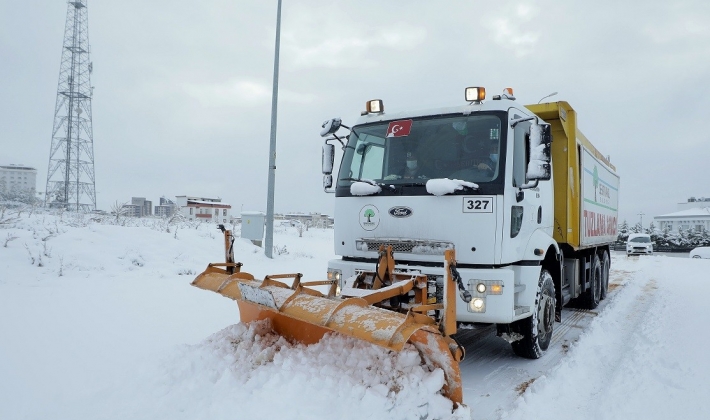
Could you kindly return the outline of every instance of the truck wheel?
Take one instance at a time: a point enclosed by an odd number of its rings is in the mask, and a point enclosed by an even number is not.
[[[600,299],[603,300],[606,298],[608,290],[609,275],[610,269],[610,258],[608,252],[604,251],[602,254],[601,262],[602,270],[602,279],[601,284]]]
[[[536,359],[540,358],[549,346],[552,336],[555,317],[555,306],[556,306],[554,282],[550,273],[546,270],[542,269],[539,280],[535,302],[535,309],[530,317],[515,322],[511,324],[512,330],[524,337],[519,340],[511,343],[514,353],[519,356],[531,359]]]
[[[594,309],[598,307],[600,301],[602,280],[602,268],[600,260],[597,254],[594,254],[591,269],[590,286],[585,295],[586,305],[588,309]]]

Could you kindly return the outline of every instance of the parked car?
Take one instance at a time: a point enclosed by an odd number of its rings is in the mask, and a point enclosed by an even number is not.
[[[692,258],[701,258],[710,259],[710,247],[697,247],[690,252],[689,257]]]
[[[653,244],[649,234],[630,234],[627,241],[626,246],[626,251],[627,255],[653,254]]]

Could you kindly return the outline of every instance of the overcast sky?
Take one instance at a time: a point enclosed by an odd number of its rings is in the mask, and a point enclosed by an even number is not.
[[[320,124],[329,117],[342,117],[345,124],[353,124],[368,99],[382,98],[387,112],[462,104],[465,86],[486,86],[490,96],[512,86],[521,104],[535,103],[550,92],[560,92],[551,99],[568,101],[578,112],[578,126],[603,154],[610,156],[621,177],[620,218],[635,224],[643,211],[645,226],[653,216],[676,211],[676,204],[692,196],[710,196],[706,166],[710,157],[710,135],[705,127],[710,109],[710,2],[706,0],[599,0],[592,2],[533,1],[497,2],[447,1],[283,0],[275,210],[333,213],[333,196],[322,192],[320,168],[321,152]],[[266,201],[276,0],[146,1],[88,1],[93,68],[93,120],[97,200],[100,210],[139,195],[157,203],[160,196],[193,195],[221,198],[238,210],[266,210]],[[59,0],[0,1],[0,164],[21,163],[38,168],[37,189],[44,192],[67,3]]]

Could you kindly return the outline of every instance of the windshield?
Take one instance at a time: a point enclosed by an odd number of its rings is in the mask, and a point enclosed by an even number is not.
[[[636,238],[632,238],[628,241],[632,242],[643,243],[649,243],[651,242],[650,237],[634,237]]]
[[[400,185],[425,185],[427,180],[441,178],[457,179],[478,184],[495,183],[503,178],[503,166],[498,158],[504,146],[501,114],[497,113],[480,113],[470,116],[442,116],[382,122],[354,127],[348,141],[339,174],[338,187],[349,187],[353,182],[364,179],[395,186]]]

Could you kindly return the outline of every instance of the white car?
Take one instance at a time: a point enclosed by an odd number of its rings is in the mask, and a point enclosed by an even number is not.
[[[653,244],[649,234],[630,234],[627,241],[626,247],[626,251],[627,255],[649,254],[653,254]]]
[[[697,247],[690,252],[689,257],[692,258],[701,258],[710,259],[710,247]]]

